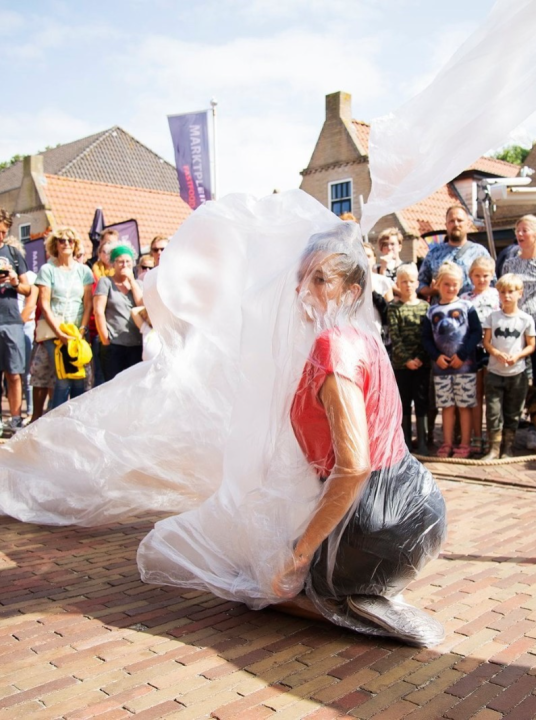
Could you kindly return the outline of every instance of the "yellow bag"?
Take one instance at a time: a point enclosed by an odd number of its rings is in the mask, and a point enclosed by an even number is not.
[[[92,358],[92,352],[90,347],[86,340],[82,337],[77,326],[72,323],[61,323],[60,330],[71,337],[67,344],[62,343],[59,339],[55,341],[55,358],[56,374],[59,379],[83,379],[86,375],[84,366],[88,364]]]

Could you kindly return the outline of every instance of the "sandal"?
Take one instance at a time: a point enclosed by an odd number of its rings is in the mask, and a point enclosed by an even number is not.
[[[437,456],[443,458],[447,458],[451,457],[452,453],[452,445],[446,444],[448,443],[443,443],[439,448],[437,451]]]
[[[476,437],[476,436],[471,439],[471,454],[475,455],[482,454],[484,450],[484,439],[481,437]]]
[[[466,459],[470,458],[471,454],[471,447],[468,445],[460,445],[455,448],[453,453],[453,457],[461,459]]]

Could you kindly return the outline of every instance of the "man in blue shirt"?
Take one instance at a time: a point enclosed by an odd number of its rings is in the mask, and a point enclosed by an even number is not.
[[[423,297],[429,299],[434,304],[433,296],[438,294],[435,286],[434,279],[440,266],[446,261],[451,261],[460,266],[463,272],[463,283],[459,294],[471,291],[473,287],[468,275],[471,264],[479,256],[489,256],[489,252],[482,246],[467,239],[470,222],[469,215],[462,205],[453,205],[446,212],[446,230],[447,238],[446,242],[433,246],[424,260],[419,272],[419,284],[418,293]]]

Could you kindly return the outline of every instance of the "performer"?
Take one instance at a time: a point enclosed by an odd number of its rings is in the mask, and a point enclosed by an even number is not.
[[[137,557],[144,579],[210,589],[225,597],[237,597],[257,607],[297,596],[304,586],[316,608],[333,622],[369,634],[392,636],[415,645],[434,645],[444,638],[441,624],[397,597],[428,560],[438,553],[445,534],[445,507],[440,492],[428,471],[407,452],[401,428],[401,405],[390,362],[374,326],[371,295],[367,285],[369,270],[356,223],[337,222],[326,232],[313,235],[304,251],[299,268],[296,306],[317,333],[293,398],[288,416],[300,448],[322,484],[309,476],[309,489],[304,486],[304,497],[294,494],[293,504],[300,506],[300,523],[291,528],[280,521],[277,505],[284,490],[270,471],[237,499],[225,486],[196,511],[160,522],[142,543]],[[288,463],[287,478],[293,468],[284,442],[281,451]],[[267,542],[274,552],[262,551]],[[305,607],[301,597],[295,607]]]

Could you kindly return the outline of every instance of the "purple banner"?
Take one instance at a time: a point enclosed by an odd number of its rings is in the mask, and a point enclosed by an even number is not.
[[[136,219],[131,219],[126,221],[105,226],[103,230],[114,230],[119,234],[119,243],[129,243],[136,251],[139,256],[140,252],[140,244],[138,226]]]
[[[43,238],[33,240],[29,241],[24,244],[28,269],[36,273],[38,272],[41,266],[45,264],[46,258],[45,247]]]
[[[207,111],[197,113],[169,116],[168,120],[173,142],[181,198],[193,209],[212,198],[210,171],[210,158],[207,115]]]

